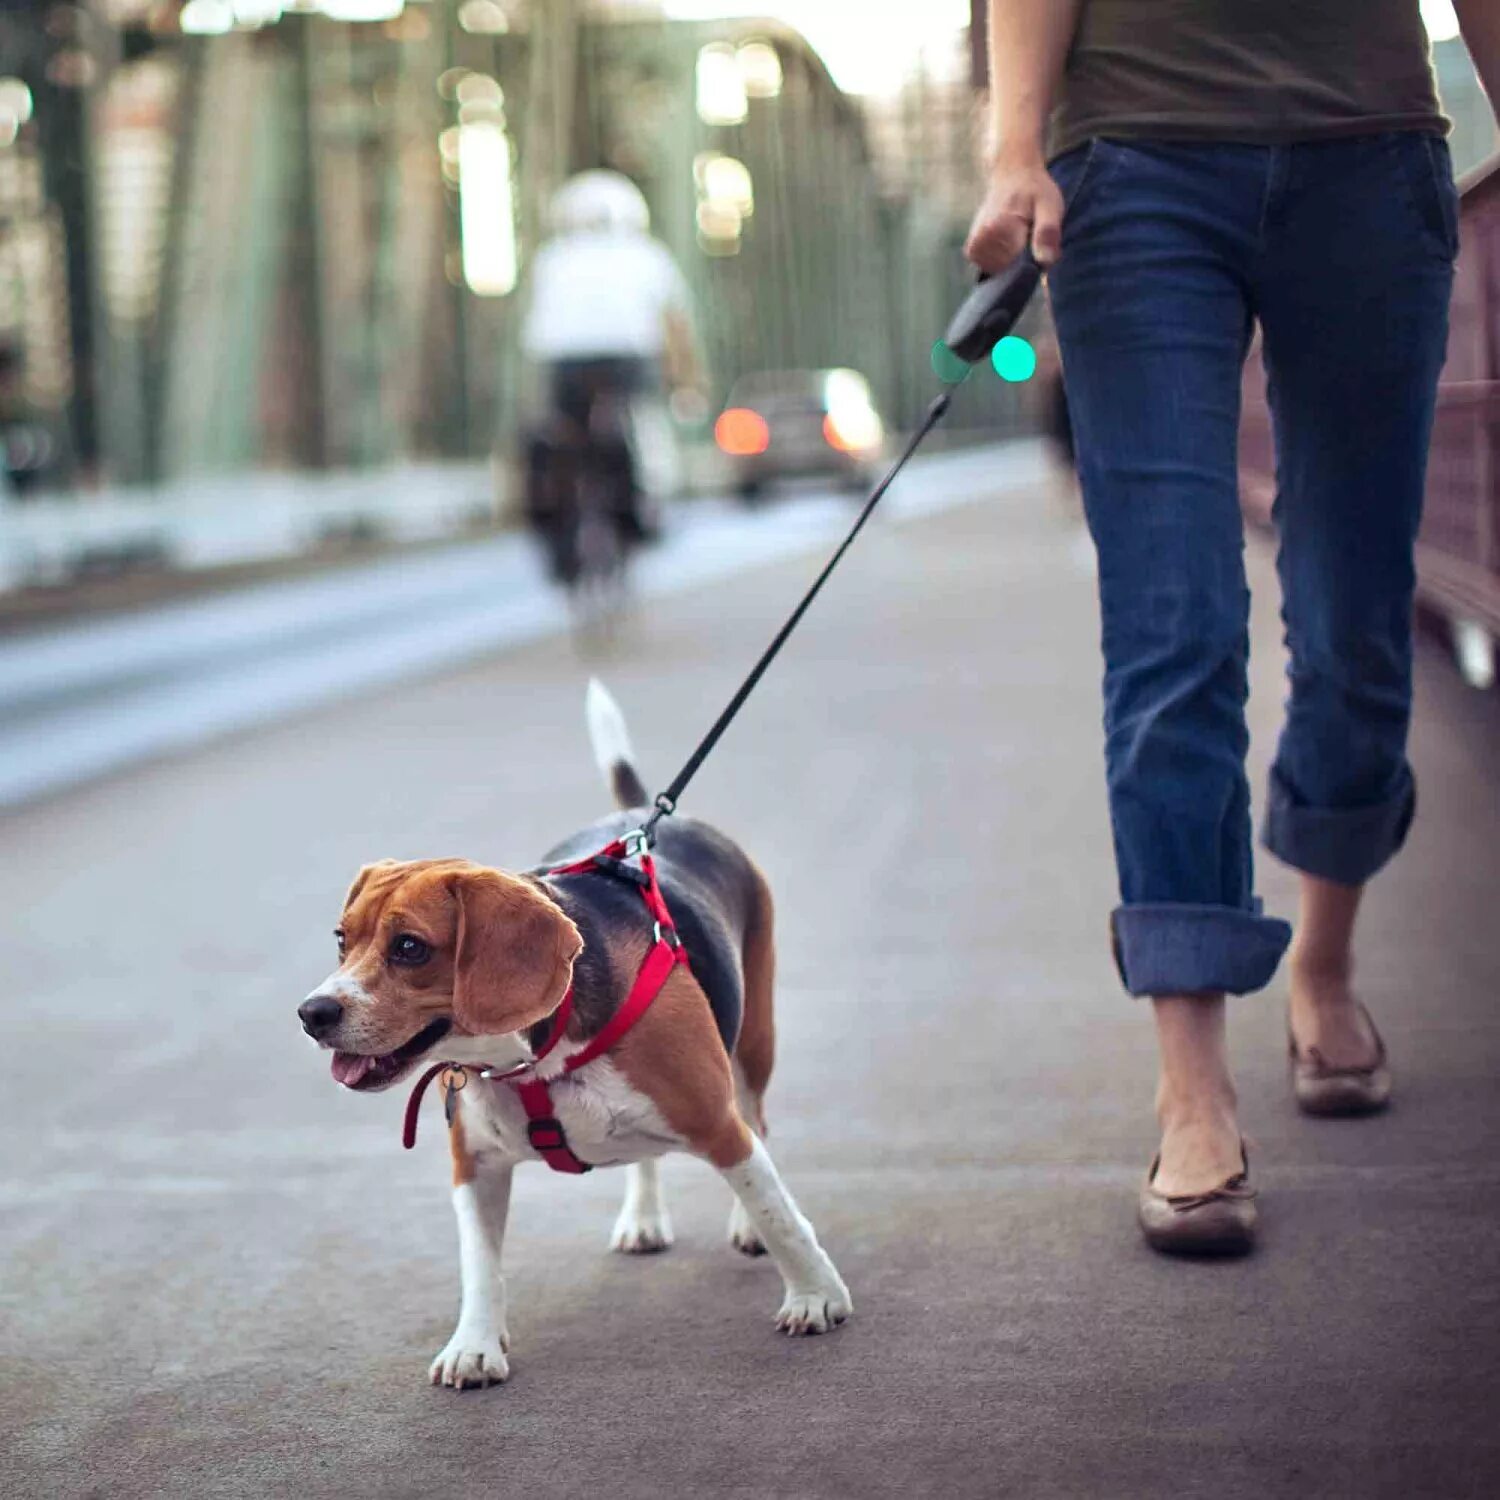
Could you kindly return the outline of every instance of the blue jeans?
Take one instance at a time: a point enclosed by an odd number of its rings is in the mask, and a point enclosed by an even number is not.
[[[1108,788],[1122,902],[1112,919],[1117,964],[1131,994],[1248,992],[1268,983],[1290,938],[1289,924],[1263,915],[1253,891],[1249,788],[1245,777],[1248,616],[1236,455],[1242,364],[1259,322],[1277,445],[1279,565],[1290,670],[1286,721],[1271,776],[1263,843],[1294,868],[1351,886],[1364,882],[1400,848],[1414,811],[1414,781],[1404,753],[1410,712],[1413,555],[1457,243],[1457,200],[1445,143],[1431,134],[1407,133],[1281,146],[1093,141],[1052,163],[1067,204],[1061,258],[1048,277],[1075,429],[1085,509],[1099,556]]]

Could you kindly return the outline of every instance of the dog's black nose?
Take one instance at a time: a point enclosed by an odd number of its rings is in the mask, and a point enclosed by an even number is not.
[[[343,1015],[343,1007],[340,1002],[328,996],[314,995],[300,1005],[297,1012],[308,1034],[315,1037],[330,1030],[339,1023]]]

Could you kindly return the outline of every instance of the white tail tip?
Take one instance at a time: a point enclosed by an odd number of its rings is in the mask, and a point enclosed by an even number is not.
[[[617,766],[634,764],[634,756],[624,716],[615,699],[598,679],[594,678],[589,681],[586,696],[586,716],[590,739],[597,765],[608,777]]]

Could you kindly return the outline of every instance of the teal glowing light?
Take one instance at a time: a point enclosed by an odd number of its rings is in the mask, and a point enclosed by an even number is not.
[[[1035,350],[1026,339],[1013,335],[1002,338],[994,347],[991,358],[996,373],[1006,382],[1019,383],[1029,380],[1036,372],[1037,360]]]
[[[952,351],[940,338],[932,347],[931,356],[932,367],[939,380],[945,384],[954,385],[962,382],[970,372],[971,366]]]

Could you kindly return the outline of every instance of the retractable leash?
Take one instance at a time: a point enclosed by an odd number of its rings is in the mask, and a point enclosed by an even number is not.
[[[867,522],[871,514],[918,447],[950,409],[951,386],[935,397],[903,451],[867,499],[850,530],[719,717],[666,790],[656,797],[653,811],[639,831],[645,849],[653,844],[657,824],[675,811],[681,795],[701,767]],[[948,351],[967,367],[988,356],[997,343],[1010,332],[1040,283],[1041,269],[1028,247],[1016,261],[995,276],[982,276],[953,317],[942,341]]]
[[[660,887],[651,853],[659,821],[675,813],[680,798],[853,543],[889,487],[951,405],[951,387],[935,397],[902,452],[871,493],[849,531],[701,742],[664,792],[657,796],[647,821],[587,858],[546,871],[551,877],[592,873],[623,880],[637,887],[653,923],[653,942],[625,1001],[598,1034],[564,1060],[554,1077],[573,1073],[608,1050],[639,1020],[661,991],[676,966],[689,963]],[[1028,249],[1009,268],[992,277],[982,277],[953,317],[942,342],[966,367],[984,358],[1012,328],[1040,282],[1041,270]],[[513,1087],[526,1114],[529,1143],[553,1170],[576,1175],[593,1169],[575,1155],[554,1110],[548,1082],[538,1077],[536,1069],[562,1041],[573,1008],[574,994],[571,985],[550,1021],[549,1032],[530,1060],[506,1071],[479,1067],[481,1078]],[[468,1083],[466,1066],[442,1061],[423,1071],[408,1100],[403,1127],[403,1146],[413,1147],[422,1096],[433,1078],[444,1073],[445,1112],[451,1126],[459,1091]]]

